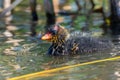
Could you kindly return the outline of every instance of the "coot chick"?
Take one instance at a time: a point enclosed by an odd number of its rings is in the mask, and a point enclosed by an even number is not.
[[[55,55],[53,56],[60,55],[66,55],[81,54],[93,53],[104,52],[109,51],[111,50],[113,45],[112,44],[110,41],[102,39],[92,37],[84,36],[77,34],[77,35],[73,33],[71,34],[68,33],[67,29],[66,29],[63,27],[57,24],[58,25],[54,25],[50,26],[50,27],[46,33],[40,38],[43,40],[44,40],[48,41],[52,43],[48,50],[47,54],[50,55]]]

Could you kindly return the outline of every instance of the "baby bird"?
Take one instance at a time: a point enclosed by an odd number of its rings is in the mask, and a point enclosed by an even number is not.
[[[53,56],[62,55],[66,55],[81,54],[93,53],[102,52],[109,51],[111,50],[113,45],[112,44],[110,41],[107,41],[105,40],[92,37],[84,36],[77,34],[76,36],[74,33],[70,34],[69,33],[65,28],[57,24],[51,26],[50,27],[46,33],[40,38],[43,40],[44,40],[48,41],[52,43],[48,50],[47,54],[50,55],[55,55]]]

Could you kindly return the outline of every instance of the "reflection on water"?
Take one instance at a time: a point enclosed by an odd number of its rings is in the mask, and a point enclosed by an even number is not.
[[[1,54],[0,57],[0,80],[2,80],[5,78],[13,77],[22,75],[31,73],[40,71],[47,70],[59,67],[71,65],[75,64],[82,63],[90,61],[102,59],[106,58],[113,57],[111,54],[107,53],[94,53],[90,55],[83,55],[79,56],[79,55],[72,56],[54,57],[49,56],[45,55],[45,53],[47,50],[49,46],[49,43],[44,42],[36,43],[27,42],[27,39],[25,39],[25,41],[21,43],[21,48],[23,48],[17,51],[14,51],[16,55],[14,56],[6,56]],[[117,61],[111,61],[105,62],[89,65],[72,68],[60,71],[53,73],[40,75],[42,76],[38,78],[33,79],[36,80],[89,80],[117,80],[120,76],[119,71],[120,73],[120,64],[119,62],[120,60],[115,60]],[[8,48],[8,47],[12,45],[10,44],[3,43],[4,47]],[[118,57],[120,54],[117,54]],[[120,48],[116,48],[119,49],[120,52]],[[120,46],[118,45],[117,45],[118,47]],[[31,80],[33,80],[32,78]]]
[[[60,67],[65,66],[91,61],[96,60],[107,58],[109,57],[120,56],[120,45],[115,45],[117,46],[116,51],[110,53],[113,53],[112,55],[108,53],[102,53],[96,54],[94,53],[90,55],[84,55],[78,56],[80,55],[73,56],[55,57],[48,56],[44,53],[46,53],[49,46],[49,43],[43,42],[36,42],[36,40],[30,41],[30,39],[28,39],[29,27],[30,27],[29,20],[30,15],[27,15],[29,14],[25,12],[21,12],[24,10],[16,12],[16,15],[14,15],[14,19],[13,24],[20,28],[19,29],[16,33],[15,39],[19,39],[17,40],[9,40],[7,43],[5,38],[0,34],[0,46],[1,44],[0,53],[0,80],[8,79],[9,78],[31,73],[40,71],[47,70]],[[111,61],[105,62],[89,65],[72,68],[49,74],[45,74],[41,75],[41,77],[34,79],[37,80],[119,80],[120,78],[120,60],[115,60],[117,61]],[[85,25],[85,17],[83,16],[78,16],[78,17],[75,22],[78,24],[75,24],[75,30]],[[41,29],[43,25],[41,25],[45,22],[43,19],[46,18],[40,15],[40,19],[38,22],[38,27],[37,25],[38,30],[42,30]],[[96,19],[99,18],[97,14],[93,23],[93,24],[98,27],[99,24],[103,23],[103,20]],[[65,22],[70,22],[70,18],[68,17],[64,17],[68,20],[65,20]],[[1,21],[0,23],[3,28],[4,24],[3,25]],[[0,33],[4,32],[1,29]],[[114,53],[117,53],[117,54],[113,56]],[[21,16],[25,16],[23,17],[21,19]],[[11,55],[13,56],[8,56]],[[22,32],[22,36],[21,34]]]
[[[116,51],[110,53],[117,53],[116,55],[112,55],[108,53],[95,53],[88,55],[80,55],[70,56],[56,57],[48,56],[44,53],[46,53],[49,46],[49,43],[43,42],[33,42],[28,39],[28,38],[19,36],[18,38],[20,39],[24,39],[24,41],[20,42],[19,45],[15,46],[11,43],[3,43],[4,41],[6,42],[5,39],[1,39],[1,41],[0,45],[2,46],[0,52],[1,52],[0,57],[0,80],[6,79],[12,77],[20,76],[22,75],[40,71],[47,70],[60,67],[65,66],[82,63],[90,61],[102,59],[111,57],[118,56],[120,55],[120,45],[116,45],[117,49]],[[53,73],[40,75],[42,76],[34,80],[89,80],[117,80],[120,76],[120,60],[115,60],[117,61],[109,61],[95,64],[83,66],[72,68],[60,71]],[[3,53],[6,48],[9,52],[10,53],[14,53],[14,55],[12,56],[7,56],[4,54]],[[11,47],[12,45],[12,49]],[[10,48],[10,52],[9,50]],[[31,80],[33,80],[32,78]]]
[[[114,57],[111,54],[107,53],[102,53],[96,54],[94,53],[90,55],[85,55],[77,56],[79,55],[73,56],[55,57],[53,57],[45,55],[45,53],[47,50],[49,46],[49,43],[43,42],[37,43],[29,42],[27,38],[19,37],[19,39],[23,38],[25,40],[21,42],[20,42],[18,46],[14,46],[13,45],[12,43],[3,43],[4,39],[1,39],[1,41],[0,45],[2,46],[0,52],[1,52],[0,57],[0,80],[23,75],[31,73],[40,71],[47,70],[64,66],[66,66],[81,63],[87,62],[90,61],[102,59],[110,57]],[[72,68],[60,71],[54,73],[46,74],[41,75],[41,77],[33,79],[30,80],[119,80],[120,74],[120,60],[115,60],[117,61],[111,61],[105,62],[89,65]],[[9,51],[10,48],[10,52],[8,53],[14,53],[14,55],[12,56],[7,56],[3,54],[3,53],[6,48]],[[119,50],[115,52],[117,52],[120,51],[120,48],[116,48]],[[116,45],[119,47],[120,47],[120,45]],[[13,46],[13,47],[11,49],[11,46]],[[120,55],[119,53],[118,56]]]

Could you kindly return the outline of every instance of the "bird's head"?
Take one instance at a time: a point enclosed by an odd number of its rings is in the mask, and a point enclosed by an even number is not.
[[[68,31],[63,27],[57,24],[50,26],[46,32],[41,38],[43,40],[44,40],[55,43],[59,43],[60,41],[60,43],[65,41],[69,36]]]

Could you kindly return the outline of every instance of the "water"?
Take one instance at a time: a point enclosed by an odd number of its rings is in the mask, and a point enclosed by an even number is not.
[[[23,2],[23,5],[15,9],[14,16],[12,24],[16,26],[17,26],[18,30],[13,32],[15,33],[14,40],[8,40],[1,34],[0,35],[0,46],[1,44],[0,53],[0,80],[5,80],[9,78],[10,78],[27,74],[42,71],[57,68],[65,66],[77,64],[95,60],[97,60],[111,57],[115,57],[112,55],[111,55],[108,53],[93,54],[88,56],[87,55],[79,56],[74,56],[58,57],[54,57],[48,56],[44,53],[46,53],[48,48],[50,45],[49,43],[40,41],[36,42],[36,40],[31,39],[28,34],[31,32],[29,31],[30,25],[30,13],[26,11],[21,10],[22,8],[26,8],[26,4],[28,5],[27,3]],[[30,80],[120,80],[120,58],[119,60],[103,62],[95,64],[83,66],[75,67],[76,68],[71,68],[64,70],[63,70],[49,74],[46,74],[40,77],[38,77]],[[43,28],[43,27],[45,23],[45,16],[43,13],[38,15],[40,19],[39,19],[37,27],[37,32],[45,30]],[[101,33],[101,29],[98,28],[99,25],[102,24],[102,21],[100,17],[101,16],[96,16],[96,20],[98,18],[101,20],[95,21],[93,21],[95,34],[93,34],[99,36]],[[80,23],[85,23],[85,17],[83,16],[78,16],[78,17],[75,22],[75,25],[74,30],[76,30],[78,31],[81,27],[85,25],[86,24],[81,25]],[[0,21],[2,29],[1,28],[0,33],[1,33],[5,32],[4,31],[5,24]],[[116,52],[112,52],[114,53],[118,53],[120,52],[120,48],[118,48]],[[15,40],[18,40],[16,43],[15,42]],[[119,56],[120,54],[119,54],[115,56]],[[120,45],[116,46],[119,47],[120,47]],[[22,18],[20,17],[23,16]]]
[[[74,56],[54,57],[47,56],[46,54],[45,54],[49,46],[49,43],[45,42],[31,42],[27,36],[27,38],[19,37],[20,39],[22,38],[26,40],[22,42],[21,42],[19,46],[15,47],[11,44],[5,43],[3,44],[2,42],[2,49],[0,50],[5,50],[7,47],[8,49],[12,46],[15,48],[20,48],[17,50],[18,49],[14,50],[13,51],[15,55],[13,56],[8,56],[3,53],[5,51],[1,51],[0,58],[0,80],[23,75],[27,74],[41,71],[50,69],[57,68],[64,66],[72,65],[86,62],[90,61],[103,59],[105,58],[114,57],[108,53],[103,53],[88,55],[90,56],[86,55],[78,56],[80,55]],[[111,61],[103,62],[95,64],[90,65],[82,66],[77,67],[59,71],[54,73],[47,74],[40,77],[31,79],[32,80],[89,80],[119,80],[120,74],[119,75],[120,69],[120,60],[114,60],[116,61]]]

